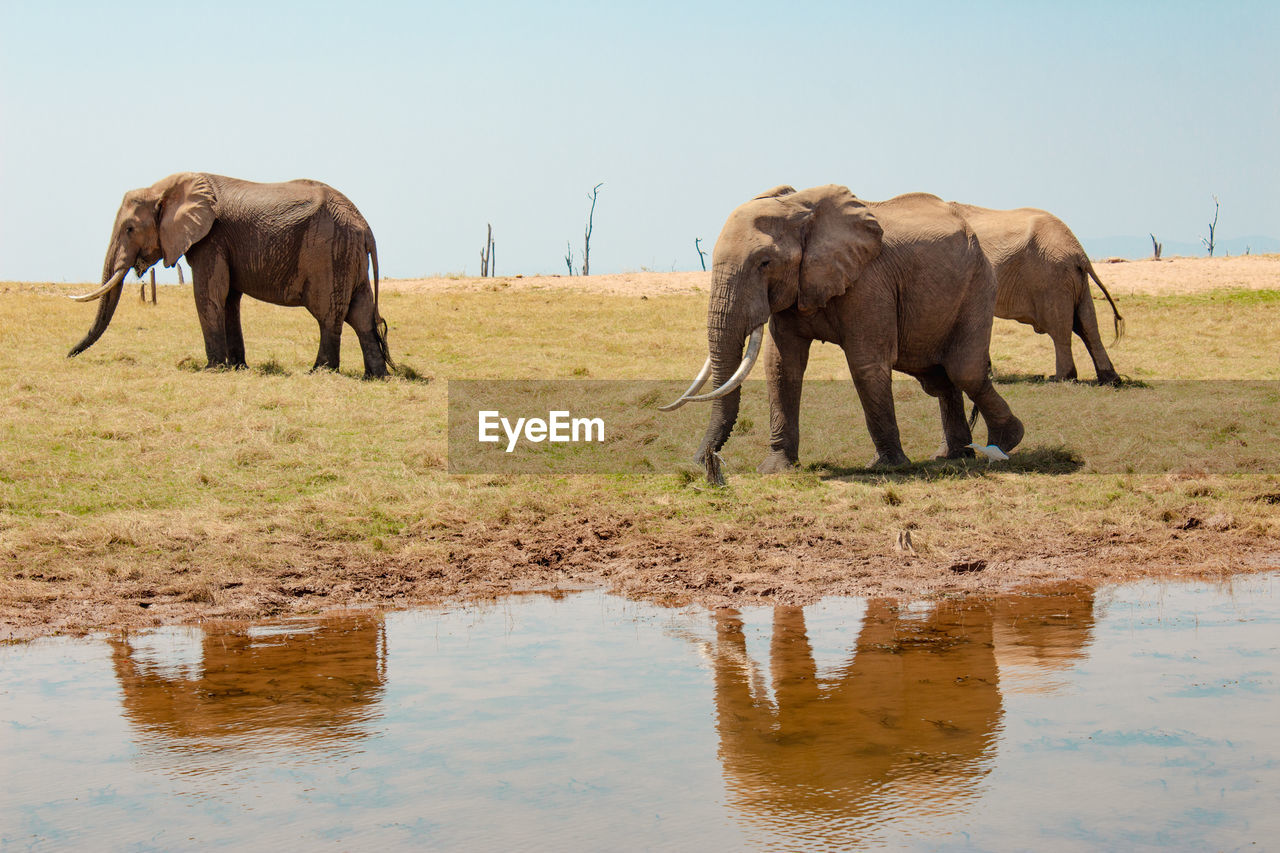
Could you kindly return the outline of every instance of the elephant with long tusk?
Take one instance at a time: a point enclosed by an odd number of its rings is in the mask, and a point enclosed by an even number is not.
[[[244,343],[240,319],[240,301],[243,294],[272,304],[305,307],[320,324],[320,345],[314,368],[338,369],[342,326],[351,325],[360,340],[366,377],[384,377],[391,362],[386,339],[386,325],[378,311],[378,260],[372,229],[353,203],[342,193],[316,180],[299,180],[265,185],[207,173],[175,173],[151,186],[127,192],[117,214],[98,290],[71,298],[81,302],[101,299],[93,327],[67,355],[75,356],[92,346],[107,329],[120,299],[123,279],[131,268],[140,276],[161,259],[171,267],[185,254],[192,271],[194,295],[209,367],[245,367]],[[373,287],[368,274],[372,261]]]
[[[690,402],[712,402],[711,419],[696,458],[711,471],[715,454],[727,440],[737,416],[742,385],[759,353],[766,322],[773,342],[764,359],[771,413],[770,452],[758,469],[763,473],[777,472],[798,464],[800,390],[812,340],[836,343],[844,349],[875,449],[871,466],[905,465],[890,383],[894,369],[912,375],[939,401],[944,437],[939,457],[972,457],[970,429],[964,414],[962,392],[974,400],[988,427],[988,443],[1008,453],[1022,440],[1023,426],[992,386],[987,367],[997,284],[990,264],[957,206],[918,192],[881,202],[860,201],[845,187],[831,185],[799,191],[783,185],[757,196],[731,213],[715,245],[708,322],[709,359],[685,395],[661,409],[668,412]],[[698,395],[707,378],[714,378],[714,391]]]

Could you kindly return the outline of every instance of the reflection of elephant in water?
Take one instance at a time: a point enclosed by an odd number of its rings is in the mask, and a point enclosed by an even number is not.
[[[1068,668],[1083,656],[1091,641],[1094,622],[1094,590],[1086,585],[1069,583],[1043,589],[1038,592],[996,598],[992,605],[994,620],[993,632],[1002,679],[1016,670],[1027,678],[1029,689],[1038,690],[1054,686],[1045,682],[1044,676],[1051,670]]]
[[[1040,209],[993,210],[969,205],[958,205],[980,242],[997,275],[998,289],[995,316],[1031,325],[1037,333],[1047,333],[1054,343],[1056,358],[1055,380],[1072,380],[1078,377],[1071,349],[1072,332],[1080,336],[1092,358],[1099,383],[1116,385],[1120,380],[1102,344],[1088,281],[1092,277],[1112,307],[1117,341],[1123,332],[1123,319],[1077,238],[1060,219]]]
[[[106,330],[120,298],[123,279],[131,267],[140,275],[162,258],[166,266],[173,266],[184,253],[192,270],[195,300],[209,366],[245,367],[244,343],[240,320],[240,298],[244,294],[275,305],[304,306],[320,324],[320,346],[314,367],[338,369],[342,323],[351,324],[361,342],[366,376],[385,376],[389,360],[384,323],[378,312],[378,266],[374,237],[368,224],[349,198],[323,183],[306,179],[266,185],[210,174],[180,173],[126,194],[117,215],[98,290],[78,300],[102,299],[93,327],[68,355],[74,356],[91,346]],[[372,258],[373,286],[369,284],[368,265]]]
[[[709,358],[693,387],[676,403],[714,399],[714,409],[698,456],[716,452],[727,440],[738,413],[741,384],[759,351],[763,324],[768,321],[772,340],[765,366],[771,412],[771,451],[759,470],[774,473],[798,462],[800,394],[812,341],[834,342],[843,347],[876,451],[873,464],[899,465],[908,461],[902,450],[892,394],[893,369],[915,376],[929,394],[939,399],[945,439],[941,455],[972,456],[961,392],[969,394],[985,417],[989,442],[1008,452],[1021,441],[1024,428],[989,381],[989,347],[996,290],[993,272],[973,234],[953,206],[925,193],[910,194],[882,202],[862,202],[843,186],[824,186],[798,192],[779,186],[737,208],[730,215],[716,243],[708,318]],[[701,396],[692,395],[713,374],[717,390]],[[750,335],[745,359],[741,344]]]
[[[172,671],[147,660],[122,639],[112,639],[112,656],[127,718],[143,729],[169,738],[215,738],[275,731],[293,731],[306,742],[358,735],[356,727],[381,697],[385,676],[385,644],[382,620],[374,615],[321,620],[313,624],[285,624],[278,633],[252,634],[240,631],[220,632],[205,628],[201,645],[202,659],[193,671]]]
[[[1088,629],[1057,632],[1069,622],[1045,615],[1064,611],[1091,620],[1092,595],[1069,594],[1031,597],[1007,605],[1003,600],[969,599],[939,602],[930,615],[902,613],[891,601],[870,601],[853,653],[837,672],[818,673],[801,607],[774,608],[770,660],[774,697],[770,701],[747,654],[741,619],[735,610],[721,610],[716,615],[717,633],[712,655],[720,755],[731,801],[749,822],[809,845],[847,849],[864,843],[869,829],[898,816],[942,814],[963,807],[975,794],[994,757],[1002,706],[995,636],[1011,632],[1050,658],[1075,654],[1088,639]]]

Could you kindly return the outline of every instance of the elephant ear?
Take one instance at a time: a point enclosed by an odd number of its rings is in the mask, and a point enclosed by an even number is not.
[[[795,188],[789,185],[779,185],[756,196],[752,200],[775,198],[790,195],[796,193]]]
[[[832,299],[846,292],[860,276],[865,267],[880,254],[883,230],[867,204],[858,199],[845,187],[832,185],[804,191],[801,195],[812,194],[812,210],[800,267],[797,307],[801,314],[810,315],[821,309]]]
[[[159,237],[166,267],[171,267],[196,243],[208,234],[215,220],[214,205],[216,198],[212,185],[206,176],[195,173],[179,173],[163,180],[155,186],[160,192]]]

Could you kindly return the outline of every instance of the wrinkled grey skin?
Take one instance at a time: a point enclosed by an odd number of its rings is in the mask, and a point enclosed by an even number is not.
[[[1082,339],[1094,365],[1099,384],[1117,384],[1121,381],[1102,343],[1088,279],[1092,278],[1113,308],[1116,341],[1122,336],[1123,319],[1077,238],[1061,220],[1045,211],[1032,208],[996,210],[961,204],[956,206],[974,231],[998,277],[995,316],[1031,325],[1037,333],[1048,334],[1055,346],[1055,381],[1076,380],[1077,372],[1071,350],[1072,332]]]
[[[872,466],[897,466],[908,462],[901,445],[891,388],[892,370],[909,373],[939,402],[945,439],[939,456],[972,456],[970,431],[963,410],[962,391],[973,399],[987,422],[989,442],[1008,452],[1020,442],[1024,428],[994,388],[989,377],[989,348],[996,291],[993,272],[971,230],[953,206],[929,194],[910,194],[882,202],[862,202],[844,187],[831,185],[799,191],[778,186],[737,208],[729,217],[715,245],[708,317],[708,338],[715,388],[721,388],[741,362],[744,337],[767,321],[773,345],[764,354],[771,415],[770,452],[758,469],[767,474],[797,465],[799,442],[799,400],[811,343],[815,340],[834,343],[844,350],[875,449]],[[709,424],[697,457],[701,463],[725,444],[738,415],[740,388],[713,402]]]
[[[378,269],[375,239],[368,224],[349,198],[325,184],[307,179],[267,185],[204,173],[178,173],[149,187],[126,192],[115,222],[102,273],[103,286],[119,274],[122,281],[102,295],[93,327],[68,355],[75,356],[96,342],[106,329],[120,300],[123,274],[132,268],[140,275],[161,259],[171,268],[184,253],[192,271],[195,302],[205,344],[208,368],[246,366],[240,318],[240,300],[243,294],[276,305],[305,307],[320,325],[320,344],[314,368],[338,369],[342,323],[350,324],[360,339],[366,377],[385,377],[389,361],[384,322],[377,311]],[[374,269],[371,288],[368,271],[370,258]]]

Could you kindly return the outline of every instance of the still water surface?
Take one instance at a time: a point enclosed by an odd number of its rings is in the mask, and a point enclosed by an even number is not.
[[[486,606],[162,630],[82,640],[56,639],[0,648],[0,848],[9,849],[329,848],[340,849],[794,849],[887,847],[930,850],[1266,848],[1280,839],[1280,665],[1280,574],[1211,585],[1149,583],[1105,588],[1065,587],[1034,596],[952,599],[931,604],[838,598],[805,608],[663,609],[594,592],[514,597]]]

